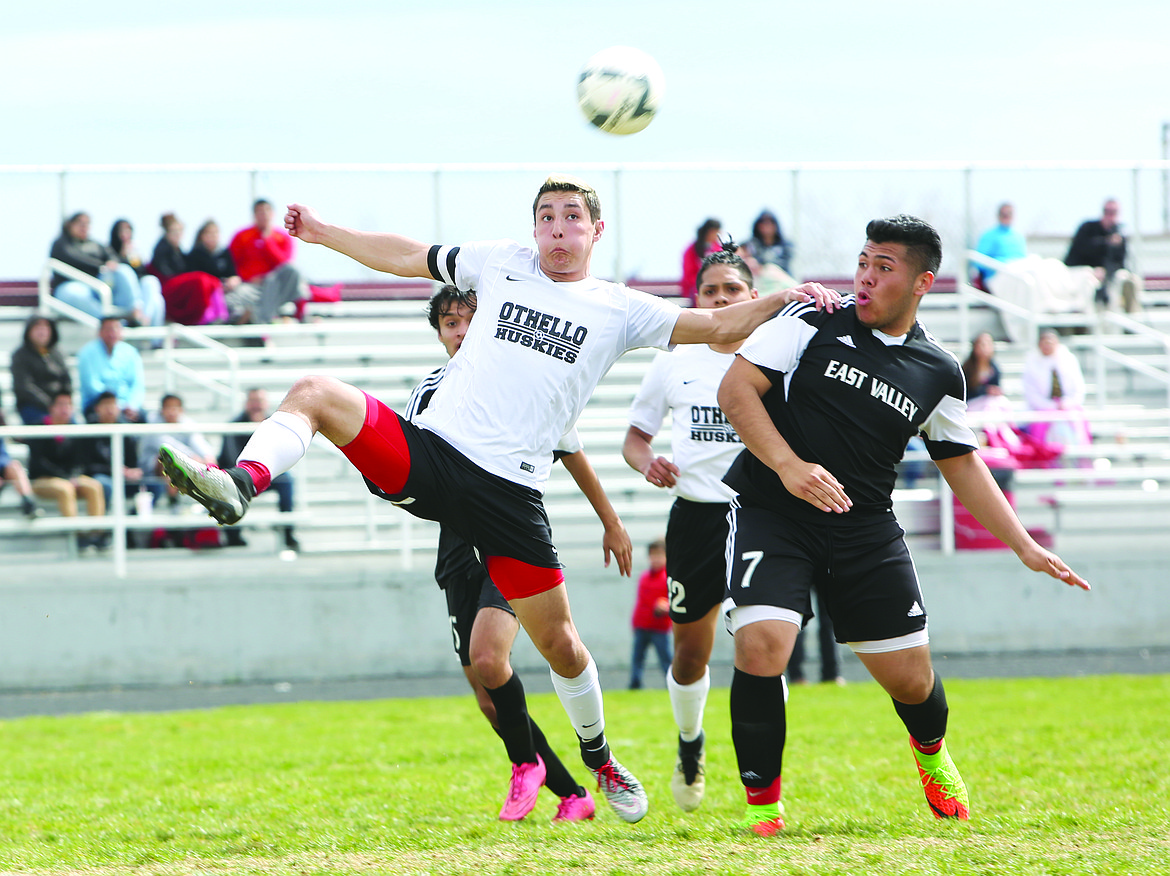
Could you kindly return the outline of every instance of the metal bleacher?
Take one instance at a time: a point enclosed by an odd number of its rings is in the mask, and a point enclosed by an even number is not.
[[[382,297],[369,290],[363,298],[313,307],[308,323],[257,327],[217,326],[127,330],[127,339],[139,347],[146,363],[149,406],[168,391],[182,395],[187,411],[210,437],[231,429],[247,388],[265,387],[275,405],[294,380],[305,374],[332,374],[401,409],[414,385],[445,358],[424,316],[421,297]],[[1079,353],[1089,383],[1094,445],[1067,454],[1061,468],[1015,472],[1014,500],[1025,525],[1081,539],[1102,532],[1135,531],[1163,525],[1170,516],[1170,419],[1167,320],[1170,304],[1155,294],[1141,321],[1103,320],[1089,313],[1064,341]],[[304,554],[383,552],[391,566],[424,568],[432,562],[438,529],[372,497],[345,458],[320,436],[296,470],[297,506],[293,519]],[[588,455],[637,547],[663,532],[671,499],[630,470],[621,456],[628,406],[655,351],[627,353],[603,380],[577,423]],[[998,338],[997,355],[1008,396],[1019,397],[1020,366],[1030,342],[1006,342],[997,306],[960,283],[924,298],[919,318],[944,345],[963,357],[974,334],[987,329]],[[598,562],[602,529],[566,471],[556,465],[545,498],[558,546],[567,564]],[[950,495],[937,477],[927,476],[912,488],[895,493],[895,508],[920,549],[953,549]],[[72,534],[84,524],[48,515],[30,523],[17,514],[10,489],[0,496],[0,553],[59,555],[73,550]],[[246,519],[249,547],[235,550],[275,554],[281,547],[273,528],[289,520],[276,513],[274,503],[262,498]],[[126,517],[113,508],[104,525],[132,530],[163,526],[190,529],[209,522],[190,502],[174,513],[159,508],[152,521]],[[0,348],[16,348],[28,307],[0,307]],[[93,328],[62,322],[62,348],[70,358],[93,333]],[[0,369],[0,390],[11,413],[11,380],[7,369]],[[128,554],[116,543],[113,562],[123,573]],[[669,447],[669,423],[656,441]],[[19,459],[22,447],[9,442]],[[151,341],[166,340],[158,350]]]

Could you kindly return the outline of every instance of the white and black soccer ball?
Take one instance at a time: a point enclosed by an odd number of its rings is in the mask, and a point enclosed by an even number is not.
[[[588,121],[602,131],[617,135],[629,135],[643,130],[656,115],[665,85],[663,73],[657,62],[648,54],[638,49],[624,46],[613,46],[597,53],[586,62],[581,71],[577,87],[578,103]]]

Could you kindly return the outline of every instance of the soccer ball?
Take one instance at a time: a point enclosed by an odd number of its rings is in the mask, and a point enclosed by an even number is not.
[[[614,46],[597,53],[586,62],[579,76],[577,90],[579,107],[590,123],[604,132],[617,135],[628,135],[643,130],[655,116],[664,88],[664,77],[661,69],[653,58],[641,50],[624,46]]]

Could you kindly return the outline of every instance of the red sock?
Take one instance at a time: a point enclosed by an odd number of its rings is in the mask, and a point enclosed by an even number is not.
[[[922,753],[929,755],[936,754],[941,749],[943,742],[941,739],[936,742],[929,745],[924,745],[920,743],[912,737],[910,737],[912,746]]]
[[[269,469],[261,463],[249,460],[247,461],[238,461],[237,466],[247,472],[253,482],[256,495],[267,489],[271,483],[271,475]]]
[[[773,783],[765,788],[759,788],[745,787],[747,798],[747,802],[752,805],[762,805],[775,803],[779,802],[781,795],[781,777],[777,777]]]

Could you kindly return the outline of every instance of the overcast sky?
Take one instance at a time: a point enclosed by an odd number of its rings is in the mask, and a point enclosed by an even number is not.
[[[561,4],[496,0],[492,2],[236,2],[77,4],[48,1],[6,9],[0,31],[0,165],[191,162],[467,162],[819,161],[1029,159],[1159,159],[1162,125],[1170,119],[1170,3],[1166,0],[1098,2],[839,2],[643,3],[608,0]],[[644,133],[620,139],[590,129],[576,108],[574,80],[585,58],[614,43],[637,45],[660,61],[668,85],[659,116]],[[12,239],[24,192],[0,175],[9,220],[0,226],[0,239]],[[1073,215],[1097,210],[1102,193],[1093,191]],[[690,232],[707,211],[698,206],[680,222]]]

